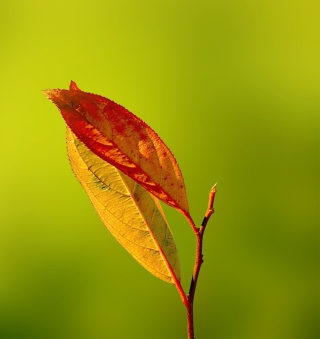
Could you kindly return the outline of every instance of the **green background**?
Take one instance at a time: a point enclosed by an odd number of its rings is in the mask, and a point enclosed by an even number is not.
[[[154,128],[175,154],[184,175],[192,214],[195,221],[201,223],[207,204],[208,192],[214,183],[219,182],[214,214],[207,227],[204,243],[204,260],[195,300],[195,326],[197,338],[312,339],[319,338],[319,37],[319,1],[198,0],[36,1],[1,0],[0,5],[1,166],[0,215],[0,338],[84,338],[186,338],[185,309],[174,286],[157,279],[142,268],[118,244],[103,226],[85,194],[71,172],[66,155],[64,123],[56,107],[45,98],[40,90],[50,88],[67,88],[71,79],[83,90],[103,95],[128,108]],[[177,211],[166,208],[167,217],[176,239],[182,264],[183,286],[188,287],[192,270],[195,244],[191,229]]]

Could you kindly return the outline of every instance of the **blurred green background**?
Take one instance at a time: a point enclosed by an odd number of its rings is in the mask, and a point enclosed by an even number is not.
[[[196,0],[107,0],[73,1],[1,0],[0,5],[1,152],[0,275],[0,338],[96,339],[111,338],[187,338],[185,310],[173,285],[162,282],[143,269],[118,244],[103,226],[85,194],[70,170],[65,148],[65,126],[58,110],[40,93],[43,88],[67,88],[71,79],[83,90],[103,95],[125,106],[154,128],[175,154],[185,178],[193,218],[200,225],[206,208],[208,192],[214,183],[219,182],[214,214],[207,227],[204,243],[205,263],[202,268],[195,301],[196,338],[309,339],[319,338],[319,26],[319,1]],[[195,244],[191,228],[177,212],[166,207],[167,216],[179,248],[184,287],[188,288],[192,270]]]

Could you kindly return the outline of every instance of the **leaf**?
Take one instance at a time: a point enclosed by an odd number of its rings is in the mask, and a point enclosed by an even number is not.
[[[150,272],[162,280],[173,283],[180,279],[180,267],[177,250],[174,239],[158,200],[142,187],[120,171],[90,151],[83,143],[79,141],[69,128],[67,128],[67,139],[68,153],[72,169],[86,192],[104,224],[116,239],[138,262]]]
[[[113,165],[137,182],[147,190],[164,202],[182,212],[187,218],[190,216],[185,185],[180,169],[171,151],[159,137],[147,124],[123,107],[104,97],[81,91],[72,81],[69,90],[54,89],[44,91],[45,95],[60,109],[61,113],[67,124],[78,138],[94,153],[104,160]]]

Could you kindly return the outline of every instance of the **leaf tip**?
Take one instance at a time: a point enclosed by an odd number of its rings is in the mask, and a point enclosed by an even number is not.
[[[52,91],[54,90],[48,89],[44,90],[42,90],[42,92],[47,98],[51,100],[53,92],[52,94]]]
[[[74,81],[71,80],[69,87],[70,92],[72,90],[79,91],[80,90]]]

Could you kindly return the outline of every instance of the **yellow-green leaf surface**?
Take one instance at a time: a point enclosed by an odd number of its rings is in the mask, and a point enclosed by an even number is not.
[[[116,239],[138,262],[150,272],[162,280],[172,283],[180,279],[180,267],[177,250],[174,239],[165,217],[159,201],[141,186],[123,173],[91,152],[83,143],[78,140],[71,130],[67,127],[67,137],[68,153],[72,169],[86,192],[104,224]]]

